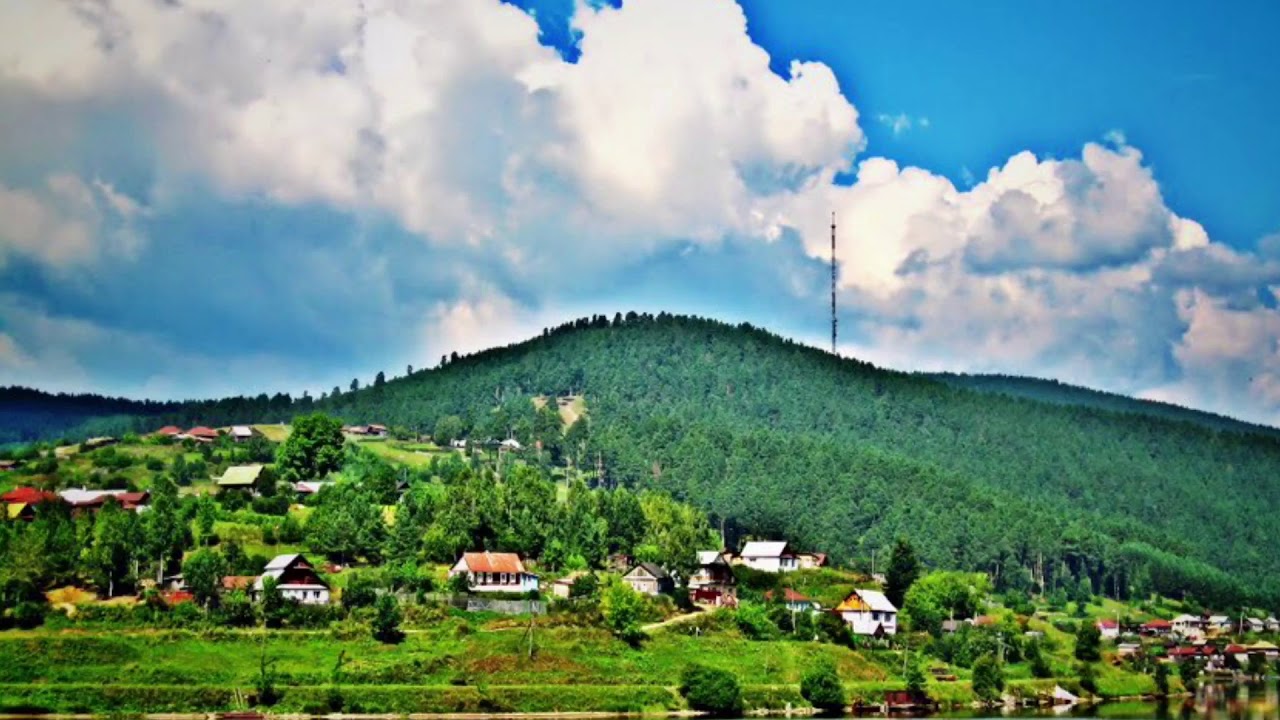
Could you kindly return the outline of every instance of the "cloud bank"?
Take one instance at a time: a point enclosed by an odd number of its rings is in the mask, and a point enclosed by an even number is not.
[[[1187,404],[1274,424],[1280,416],[1280,321],[1272,295],[1280,275],[1280,243],[1269,239],[1248,253],[1214,242],[1199,224],[1170,210],[1140,150],[1115,133],[1063,159],[1020,152],[964,190],[931,171],[867,155],[860,115],[828,66],[794,61],[783,76],[770,71],[768,54],[749,39],[742,9],[728,0],[628,0],[620,8],[580,5],[573,18],[574,60],[540,43],[538,23],[517,7],[497,2],[153,2],[51,3],[20,0],[0,5],[0,348],[0,382],[165,397],[329,387],[351,376],[433,363],[444,353],[509,341],[575,314],[658,308],[748,320],[817,342],[824,335],[829,213],[838,213],[843,351],[897,367],[1033,374]],[[907,116],[875,114],[894,127],[924,124]]]

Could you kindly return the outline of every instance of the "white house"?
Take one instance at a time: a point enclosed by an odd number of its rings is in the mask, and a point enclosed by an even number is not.
[[[1203,638],[1204,634],[1204,622],[1200,617],[1188,614],[1183,614],[1174,618],[1172,622],[1172,634],[1187,638]]]
[[[255,432],[251,426],[243,425],[238,425],[231,428],[230,434],[234,442],[245,442],[253,439]]]
[[[1119,623],[1114,620],[1108,620],[1105,619],[1097,621],[1096,626],[1100,633],[1100,636],[1104,639],[1114,640],[1118,638],[1120,634],[1120,630]]]
[[[1213,615],[1208,618],[1207,625],[1207,630],[1218,632],[1230,632],[1234,629],[1234,625],[1230,617],[1225,615]]]
[[[1275,632],[1280,631],[1280,620],[1278,620],[1273,616],[1269,616],[1263,620],[1266,632]]]
[[[259,597],[264,588],[265,578],[274,578],[277,588],[284,598],[306,604],[327,604],[330,599],[330,590],[328,585],[304,556],[300,554],[278,555],[267,564],[262,575],[255,580],[252,587],[254,596]]]
[[[835,610],[849,626],[852,632],[859,635],[872,636],[896,635],[897,609],[882,592],[858,589],[853,591]]]
[[[514,553],[495,553],[487,552],[465,553],[450,570],[449,577],[466,573],[471,591],[481,593],[524,593],[539,590],[539,579],[537,575],[527,571],[518,555]]]
[[[785,541],[749,541],[743,548],[736,559],[738,563],[759,571],[768,572],[789,572],[798,569],[799,565],[797,555]]]
[[[502,449],[510,451],[518,451],[522,449],[522,445],[518,441],[513,438],[508,438],[498,443],[499,447]]]
[[[1266,624],[1261,618],[1250,617],[1245,620],[1245,625],[1244,630],[1254,633],[1261,633],[1266,631]]]

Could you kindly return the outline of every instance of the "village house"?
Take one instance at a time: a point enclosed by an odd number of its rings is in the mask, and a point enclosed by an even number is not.
[[[154,435],[175,438],[183,434],[182,429],[176,426],[170,425],[161,428],[154,433]]]
[[[858,589],[853,591],[834,611],[849,625],[852,632],[859,635],[879,637],[896,634],[897,609],[882,592]]]
[[[523,445],[513,438],[508,438],[498,443],[499,450],[514,451],[520,451]]]
[[[797,562],[799,569],[813,569],[827,566],[827,557],[825,553],[807,552],[798,552],[796,555]]]
[[[553,596],[563,599],[568,599],[572,597],[573,589],[578,580],[588,574],[583,571],[574,571],[565,576],[554,581],[552,587],[552,592]]]
[[[724,553],[717,551],[697,551],[698,567],[689,578],[690,598],[693,603],[717,606],[724,605],[736,605],[736,581],[729,558]]]
[[[254,491],[264,466],[260,464],[247,465],[231,466],[226,469],[221,477],[216,481],[216,485],[223,490],[245,490]]]
[[[1174,618],[1171,625],[1172,634],[1185,639],[1191,639],[1198,638],[1203,639],[1205,631],[1205,624],[1202,618],[1198,616],[1187,614],[1183,614]]]
[[[116,438],[107,436],[90,438],[81,443],[81,447],[86,450],[93,450],[115,444],[119,441]]]
[[[1141,645],[1137,643],[1121,643],[1116,646],[1116,656],[1120,658],[1132,657],[1133,656],[1138,655],[1141,650]]]
[[[1103,639],[1114,640],[1118,638],[1120,634],[1120,627],[1118,622],[1114,620],[1103,619],[1096,622],[1096,626],[1100,634]]]
[[[251,426],[245,425],[232,426],[229,433],[233,441],[237,443],[251,441],[258,433]]]
[[[0,472],[5,472],[13,470],[17,468],[18,464],[16,460],[6,459],[0,459]]]
[[[786,541],[749,541],[735,559],[735,563],[763,572],[789,572],[800,568],[797,556]]]
[[[200,443],[210,443],[215,441],[221,436],[218,432],[211,428],[203,426],[197,426],[178,436],[179,440],[188,438]]]
[[[149,502],[149,493],[145,491],[139,492],[132,492],[121,490],[90,490],[83,488],[64,489],[58,493],[59,497],[70,506],[73,512],[82,511],[96,512],[102,508],[109,499],[114,499],[124,510],[141,513],[147,509]]]
[[[1266,627],[1265,623],[1262,619],[1253,617],[1245,618],[1243,631],[1254,633],[1261,633],[1266,631]]]
[[[451,440],[449,444],[451,448],[461,450],[465,450],[467,446],[467,440],[462,438],[457,438],[452,440]]]
[[[539,579],[537,575],[527,571],[520,557],[514,553],[495,553],[486,551],[482,552],[465,553],[449,571],[449,576],[453,577],[460,574],[466,574],[472,592],[483,593],[521,593],[534,592],[539,589]]]
[[[323,488],[335,484],[330,481],[300,481],[294,484],[295,492],[302,498],[308,497],[319,493]]]
[[[266,566],[262,575],[255,580],[252,586],[254,597],[260,599],[266,577],[274,579],[278,590],[284,598],[306,604],[327,604],[330,599],[330,590],[328,584],[303,555],[299,554],[277,555]]]
[[[1167,636],[1172,633],[1172,624],[1169,620],[1157,619],[1143,624],[1140,628],[1140,634],[1145,636],[1160,637]]]
[[[1213,615],[1208,617],[1204,624],[1206,630],[1213,633],[1231,633],[1234,629],[1234,624],[1230,617],[1225,615]]]
[[[817,612],[821,609],[819,604],[806,596],[790,588],[784,588],[782,594],[782,599],[787,609],[793,612]],[[773,591],[767,591],[764,596],[766,601],[773,601],[775,594]]]
[[[6,510],[5,517],[11,520],[18,520],[29,521],[34,519],[36,507],[41,503],[48,502],[57,502],[61,500],[56,494],[51,492],[23,486],[15,488],[0,496],[0,502],[4,503]]]
[[[1280,620],[1278,620],[1273,616],[1269,616],[1263,621],[1266,632],[1280,632]]]
[[[674,581],[668,571],[653,563],[641,562],[623,576],[622,580],[629,585],[638,593],[654,596],[671,592],[674,588]]]

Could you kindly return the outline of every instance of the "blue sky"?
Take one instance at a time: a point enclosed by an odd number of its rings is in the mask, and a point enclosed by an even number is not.
[[[1273,75],[1280,53],[1267,35],[1280,19],[1275,3],[972,3],[677,0],[370,3],[353,7],[286,1],[196,13],[185,7],[115,0],[93,14],[32,0],[0,6],[0,383],[156,397],[312,391],[435,362],[439,355],[518,340],[576,315],[632,309],[694,313],[759,324],[815,344],[826,344],[827,217],[840,215],[841,352],[899,368],[1030,374],[1209,409],[1267,423],[1280,420],[1280,171]]]

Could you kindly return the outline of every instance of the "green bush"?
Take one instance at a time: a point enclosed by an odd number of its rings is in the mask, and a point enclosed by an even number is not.
[[[833,665],[829,662],[822,662],[805,673],[801,682],[801,695],[813,706],[823,712],[834,713],[842,711],[846,703],[844,688]]]
[[[727,671],[694,664],[687,667],[682,673],[680,691],[690,708],[715,715],[724,716],[733,715],[741,712],[743,707],[741,688],[735,676]]]
[[[972,684],[973,690],[978,699],[987,704],[992,704],[1000,699],[1004,686],[1003,670],[994,655],[987,654],[975,661],[972,670]]]

